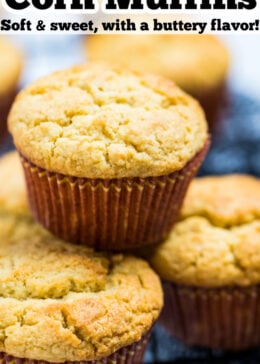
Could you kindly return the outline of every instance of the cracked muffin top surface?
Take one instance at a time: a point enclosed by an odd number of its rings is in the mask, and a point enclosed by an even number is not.
[[[149,260],[159,275],[165,279],[179,284],[208,287],[218,287],[234,285],[241,286],[246,286],[260,283],[260,180],[246,175],[229,175],[231,176],[208,177],[200,178],[192,182],[186,197],[181,214],[180,220],[172,230],[165,242],[158,246],[149,253]]]
[[[6,208],[2,196],[0,202],[0,351],[16,357],[53,362],[97,360],[139,340],[151,327],[158,316],[162,306],[162,293],[159,278],[144,260],[128,255],[97,253],[90,248],[70,244],[53,236],[30,218],[26,207],[16,213],[14,209]],[[20,178],[21,169],[10,168],[9,176]],[[11,193],[16,195],[17,189],[4,193],[7,200]],[[23,186],[16,198],[17,202],[24,192]],[[0,168],[0,177],[4,169]],[[9,154],[6,158],[14,156]]]
[[[14,45],[9,42],[6,38],[0,36],[0,97],[7,93],[14,91],[19,78],[22,66],[22,59],[21,55]]]
[[[210,35],[171,34],[137,35],[134,36],[122,34],[94,35],[86,39],[85,45],[88,58],[92,61],[105,61],[111,64],[118,64],[145,72],[151,72],[160,74],[175,81],[178,85],[186,91],[197,97],[204,95],[219,87],[223,82],[227,75],[229,60],[229,56],[226,48],[217,37]]]
[[[18,96],[9,115],[9,127],[18,150],[34,164],[51,171],[77,177],[96,178],[113,178],[158,176],[168,174],[180,169],[200,151],[207,139],[207,124],[202,110],[197,102],[178,88],[173,82],[155,75],[140,75],[124,69],[112,68],[104,64],[90,64],[76,67],[50,75],[35,82],[21,92]]]

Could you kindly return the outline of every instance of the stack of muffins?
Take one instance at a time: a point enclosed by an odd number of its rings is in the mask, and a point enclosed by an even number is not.
[[[30,209],[34,218],[55,235],[50,234],[34,221],[26,206],[24,189],[18,164],[18,154],[13,153],[2,159],[1,173],[3,179],[10,181],[2,190],[1,202],[2,206],[1,223],[5,226],[2,230],[3,265],[6,271],[3,278],[1,318],[3,335],[2,344],[2,361],[25,361],[112,363],[141,363],[151,329],[162,308],[162,292],[159,278],[145,261],[131,255],[130,249],[156,244],[167,236],[175,221],[188,186],[205,156],[209,142],[206,120],[199,104],[170,81],[155,75],[141,75],[122,69],[117,69],[101,64],[88,64],[51,75],[32,84],[18,95],[9,116],[9,126],[24,169]]]
[[[6,179],[10,185],[3,188],[0,193],[1,283],[0,287],[1,297],[0,319],[1,325],[1,359],[2,363],[75,362],[98,363],[141,363],[153,323],[157,318],[162,306],[162,294],[159,279],[146,262],[128,254],[105,252],[96,252],[87,246],[70,244],[53,236],[34,221],[27,208],[22,173],[17,152],[13,152],[4,157],[0,163],[0,172],[2,179]]]
[[[99,63],[92,63],[52,74],[30,85],[19,94],[9,115],[9,128],[18,152],[11,153],[0,161],[0,174],[9,183],[3,186],[0,193],[1,257],[3,274],[1,288],[2,305],[0,310],[2,363],[13,362],[36,363],[40,361],[55,363],[73,362],[127,364],[141,364],[151,330],[163,307],[162,286],[164,290],[164,308],[159,322],[174,335],[188,344],[235,350],[259,344],[258,310],[260,271],[257,247],[260,243],[260,228],[258,220],[260,213],[260,181],[244,176],[215,177],[194,180],[182,206],[188,188],[207,152],[209,145],[209,136],[205,116],[198,102],[177,87],[172,81],[157,75],[143,74]],[[24,170],[25,188],[19,162],[18,153]],[[141,255],[150,262],[157,274],[150,267],[148,263],[136,255]],[[25,190],[27,190],[29,210],[26,203]]]

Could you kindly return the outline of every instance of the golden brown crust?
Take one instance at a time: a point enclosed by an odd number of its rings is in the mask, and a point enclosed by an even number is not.
[[[34,83],[19,94],[9,117],[9,128],[14,138],[14,142],[21,153],[35,164],[48,170],[77,177],[102,178],[143,177],[165,175],[181,169],[204,146],[207,136],[207,126],[203,112],[197,102],[184,93],[169,80],[153,75],[139,75],[122,69],[112,69],[104,65],[89,64],[53,74]]]
[[[260,183],[259,179],[245,175],[227,175],[229,176],[217,177],[210,177],[198,178],[189,188],[181,213],[183,218],[190,216],[200,216],[205,217],[210,220],[213,224],[222,227],[227,227],[235,225],[240,225],[251,221],[260,218]]]
[[[162,306],[162,293],[159,279],[146,262],[133,256],[113,255],[106,253],[95,253],[91,248],[69,244],[53,236],[32,220],[25,204],[25,191],[23,186],[21,169],[17,168],[18,158],[17,153],[10,153],[0,161],[0,177],[4,176],[10,180],[10,188],[1,191],[0,198],[0,351],[16,357],[54,362],[95,360],[108,355],[123,347],[138,341],[151,327],[158,316]],[[12,199],[11,205],[8,200]]]
[[[92,360],[109,355],[120,348],[139,340],[149,329],[157,317],[162,306],[162,295],[159,280],[145,261],[129,256],[94,253],[91,249],[66,243],[54,237],[33,222],[9,215],[0,215],[0,264],[1,268],[0,289],[0,350],[14,356],[54,362]]]
[[[228,53],[224,45],[215,37],[211,35],[168,35],[164,34],[150,35],[120,35],[95,35],[91,36],[86,39],[86,48],[88,59],[92,61],[105,61],[111,64],[118,64],[136,69],[143,72],[151,72],[160,74],[175,81],[178,85],[186,91],[199,98],[220,87],[223,83],[227,74],[229,60]]]
[[[182,212],[181,220],[172,230],[170,235],[163,244],[155,248],[150,255],[150,261],[162,278],[181,284],[208,287],[217,287],[234,285],[245,286],[260,283],[260,181],[252,177],[240,175],[233,175],[220,177],[207,177],[195,180],[188,191]]]
[[[0,37],[0,94],[0,98],[6,94],[10,95],[9,94],[15,90],[21,72],[22,64],[22,58],[20,53],[15,46],[10,43],[6,38]]]

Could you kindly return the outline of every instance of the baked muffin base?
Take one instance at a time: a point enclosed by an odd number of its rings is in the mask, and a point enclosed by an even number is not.
[[[120,250],[139,247],[160,242],[168,233],[176,220],[189,184],[195,175],[205,156],[209,146],[209,139],[199,153],[181,170],[166,176],[142,178],[129,178],[105,180],[99,179],[76,178],[51,172],[38,167],[22,156],[21,157],[26,179],[30,208],[35,219],[52,232],[65,240],[79,244],[85,244],[98,249]]]
[[[111,355],[107,357],[96,360],[90,361],[68,361],[63,364],[139,364],[143,363],[143,359],[146,348],[151,334],[151,330],[141,338],[141,340],[131,345],[122,348]],[[39,360],[35,360],[23,358],[17,358],[6,354],[2,352],[0,355],[0,363],[3,364],[57,364],[44,361]]]
[[[163,282],[165,304],[159,322],[165,329],[175,337],[188,345],[235,351],[242,350],[254,347],[260,345],[260,286],[242,287],[234,287],[214,288],[208,289],[177,285],[169,282]]]

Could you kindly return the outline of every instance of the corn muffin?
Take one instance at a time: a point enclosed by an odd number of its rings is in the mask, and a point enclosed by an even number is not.
[[[9,109],[14,98],[16,91],[17,85],[21,71],[22,65],[22,59],[20,54],[18,50],[4,37],[0,37],[0,118],[0,138],[3,138],[6,132],[6,121]]]
[[[7,153],[2,157],[0,159],[0,175],[1,179],[0,198],[0,214],[3,209],[7,213],[14,213],[17,215],[21,215],[31,217],[28,207],[25,191],[25,182],[22,167],[20,162],[18,153],[16,151]]]
[[[19,94],[12,108],[9,118],[9,129],[14,138],[14,142],[21,155],[27,183],[30,207],[35,218],[56,235],[74,243],[87,244],[99,249],[119,250],[156,243],[160,241],[166,236],[177,217],[187,187],[205,156],[208,146],[207,124],[202,110],[197,102],[183,92],[172,81],[153,75],[141,75],[121,69],[113,68],[103,64],[88,64],[52,74],[32,84]]]
[[[1,197],[0,204],[0,293],[1,297],[0,314],[0,353],[1,363],[55,363],[80,363],[98,364],[102,363],[133,364],[141,363],[151,327],[157,318],[162,306],[162,292],[159,279],[146,262],[129,255],[102,253],[96,253],[91,248],[68,243],[58,239],[29,218],[26,206],[24,206],[24,216],[20,208],[24,202],[25,189],[20,184],[21,188],[5,194],[6,202]],[[6,163],[6,172],[9,164],[9,176],[11,180],[21,179],[21,170],[13,168],[9,158],[19,158],[13,154],[1,161],[1,168]],[[16,193],[17,214],[8,207],[10,195]],[[8,173],[3,173],[0,168],[0,176],[6,177]]]
[[[195,180],[189,190],[181,214],[180,220],[175,226],[164,243],[158,246],[150,253],[149,260],[164,282],[165,298],[165,307],[160,322],[176,337],[188,344],[232,350],[246,349],[260,344],[260,308],[259,304],[260,294],[260,180],[242,174],[229,176],[207,177]]]
[[[145,72],[151,72],[160,74],[174,81],[183,89],[199,100],[206,112],[208,121],[212,124],[217,120],[220,109],[226,96],[225,86],[228,69],[229,59],[228,53],[226,48],[219,39],[211,35],[162,34],[130,35],[108,34],[110,35],[93,35],[86,38],[85,47],[88,59],[91,61],[106,61],[113,65],[118,64]]]

